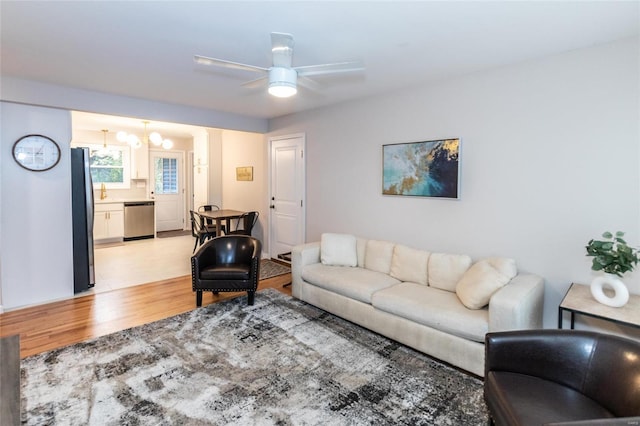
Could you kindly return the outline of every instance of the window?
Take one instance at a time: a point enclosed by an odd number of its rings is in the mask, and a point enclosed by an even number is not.
[[[130,156],[129,147],[112,145],[105,148],[99,145],[87,145],[90,152],[90,169],[94,188],[99,189],[103,182],[107,189],[125,189],[130,188]]]
[[[155,186],[155,194],[178,194],[177,162],[177,158],[158,158],[160,157],[154,159],[155,163]]]

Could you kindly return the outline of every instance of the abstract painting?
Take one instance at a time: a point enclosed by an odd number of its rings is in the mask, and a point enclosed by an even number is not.
[[[459,190],[459,160],[460,138],[383,145],[383,195],[396,195],[449,198],[457,199]]]

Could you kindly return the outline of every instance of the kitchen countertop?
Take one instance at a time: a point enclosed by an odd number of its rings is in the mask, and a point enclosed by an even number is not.
[[[135,198],[130,199],[118,198],[108,198],[108,197],[102,200],[98,198],[94,200],[96,204],[120,203],[139,202],[155,202],[155,200],[153,199]]]

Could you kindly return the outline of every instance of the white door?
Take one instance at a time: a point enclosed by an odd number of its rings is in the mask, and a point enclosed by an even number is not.
[[[303,134],[290,136],[270,138],[271,154],[271,175],[270,226],[270,255],[275,258],[279,254],[288,253],[296,245],[305,243],[305,165],[304,154],[305,138]]]
[[[184,229],[184,209],[183,154],[178,152],[158,151],[152,151],[151,154],[150,174],[152,195],[155,199],[156,231],[179,230]]]

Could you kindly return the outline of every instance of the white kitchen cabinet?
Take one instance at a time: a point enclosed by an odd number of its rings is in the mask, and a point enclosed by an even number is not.
[[[209,129],[202,133],[194,135],[193,144],[194,148],[193,187],[194,209],[202,205],[213,204],[220,206],[222,205],[222,165],[221,161],[222,155],[222,131],[217,129]]]
[[[121,240],[124,236],[124,207],[123,203],[99,203],[95,205],[94,214],[94,229],[93,231],[94,241],[116,239]]]
[[[209,164],[209,136],[208,131],[204,130],[193,135],[194,167],[201,166],[205,166]]]
[[[149,179],[149,144],[143,143],[141,147],[137,148],[131,148],[131,179],[145,180]]]
[[[194,209],[197,210],[199,206],[210,204],[209,199],[209,173],[208,166],[199,165],[194,167],[193,174],[193,187],[194,205]]]

